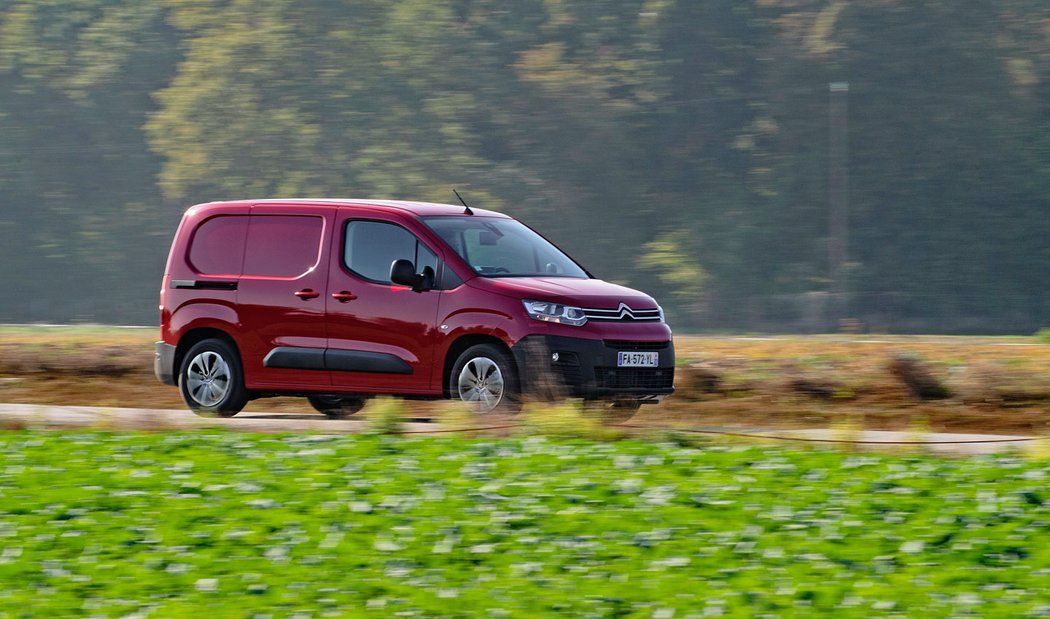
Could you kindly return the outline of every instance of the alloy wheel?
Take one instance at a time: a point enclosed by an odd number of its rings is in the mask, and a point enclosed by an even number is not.
[[[486,357],[476,357],[466,363],[460,372],[457,382],[459,399],[474,405],[478,411],[485,412],[495,409],[503,399],[505,390],[505,381],[499,366],[495,361]]]
[[[219,404],[226,396],[230,388],[231,376],[229,365],[218,353],[211,351],[203,351],[190,361],[186,373],[189,394],[195,402],[204,407],[213,407]]]

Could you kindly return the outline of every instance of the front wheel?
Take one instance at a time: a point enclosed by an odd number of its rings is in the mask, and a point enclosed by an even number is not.
[[[309,402],[314,409],[332,419],[341,419],[346,418],[362,410],[365,404],[365,398],[349,396],[319,395],[307,397]]]
[[[184,400],[193,412],[201,416],[212,417],[232,417],[242,410],[250,398],[244,384],[241,361],[235,348],[228,342],[218,339],[208,339],[197,343],[184,355],[179,374],[179,387]]]
[[[465,402],[478,412],[516,412],[519,406],[519,385],[516,370],[510,357],[505,351],[491,344],[479,344],[469,348],[458,357],[450,376],[450,392],[453,398]]]

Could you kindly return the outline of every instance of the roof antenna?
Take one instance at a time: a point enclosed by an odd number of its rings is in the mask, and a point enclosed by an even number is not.
[[[453,191],[456,196],[464,206],[465,210],[464,214],[469,215],[473,215],[473,212],[462,197],[460,195],[453,187]]]

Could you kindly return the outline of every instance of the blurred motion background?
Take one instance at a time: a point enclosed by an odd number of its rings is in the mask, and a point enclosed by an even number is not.
[[[540,230],[602,278],[643,288],[662,300],[676,329],[806,332],[846,329],[893,332],[1028,333],[1050,325],[1050,9],[1045,0],[958,1],[954,0],[316,0],[5,0],[0,12],[0,321],[155,323],[157,289],[170,240],[184,208],[197,202],[244,197],[375,197],[454,202],[453,186],[474,206],[505,211]]]

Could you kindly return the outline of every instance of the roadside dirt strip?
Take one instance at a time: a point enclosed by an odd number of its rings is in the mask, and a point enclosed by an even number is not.
[[[0,427],[16,428],[21,427],[56,429],[89,428],[108,430],[152,431],[197,429],[218,427],[249,432],[321,432],[337,434],[363,432],[368,428],[364,419],[330,420],[321,415],[285,413],[244,413],[234,418],[201,418],[186,409],[145,409],[25,404],[0,404]],[[433,424],[408,423],[406,429],[434,429]]]
[[[40,428],[47,429],[68,429],[85,428],[119,431],[157,431],[214,428],[248,432],[308,432],[343,434],[364,432],[369,428],[366,419],[330,420],[320,415],[288,413],[242,413],[234,418],[223,419],[201,418],[184,409],[142,409],[22,404],[0,404],[0,429]],[[980,455],[1029,449],[1050,439],[1032,436],[943,433],[924,433],[864,430],[852,431],[817,429],[770,430],[738,428],[675,428],[702,435],[723,436],[774,444],[822,446],[863,451],[882,451],[952,455]],[[405,434],[430,434],[449,433],[449,428],[425,419],[416,420],[408,419],[400,428]],[[479,419],[478,428],[508,428],[516,424],[512,417],[498,419]],[[624,427],[630,430],[651,429],[628,422]]]

